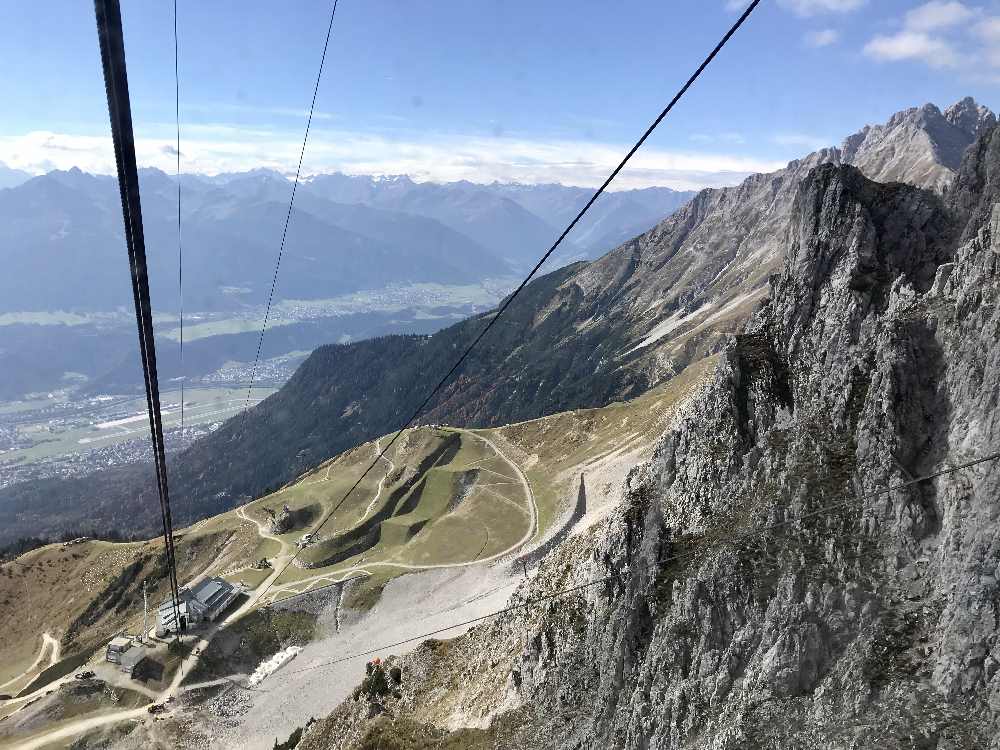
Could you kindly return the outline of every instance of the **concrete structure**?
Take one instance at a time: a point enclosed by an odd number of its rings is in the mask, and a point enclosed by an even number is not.
[[[179,624],[175,623],[172,601],[168,598],[158,607],[156,635],[160,637],[177,632],[182,632],[203,622],[212,621],[235,599],[239,592],[231,583],[220,578],[205,578],[191,588],[183,587],[179,593],[178,616]]]
[[[106,657],[106,661],[117,664],[121,664],[123,656],[132,648],[133,644],[132,640],[128,637],[120,636],[112,639],[107,646]]]
[[[131,649],[123,654],[119,663],[119,667],[121,671],[129,675],[129,677],[135,677],[141,670],[142,663],[146,661],[148,654],[147,650],[142,647],[136,647]]]

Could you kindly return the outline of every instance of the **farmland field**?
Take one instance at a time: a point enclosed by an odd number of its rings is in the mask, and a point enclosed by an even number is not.
[[[0,408],[0,426],[11,431],[13,444],[5,450],[0,446],[0,466],[41,462],[97,449],[101,449],[145,439],[149,429],[144,396],[103,396],[75,402],[47,399],[9,403]],[[185,390],[184,428],[202,428],[222,422],[240,411],[245,403],[246,389],[200,387]],[[180,427],[180,390],[161,391],[161,400],[164,430],[169,431]],[[275,388],[262,387],[254,389],[250,403],[255,404],[275,391]]]

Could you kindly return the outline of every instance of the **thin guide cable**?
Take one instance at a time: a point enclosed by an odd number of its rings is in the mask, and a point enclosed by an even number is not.
[[[173,5],[174,72],[175,81],[176,163],[177,198],[177,234],[179,321],[179,356],[180,378],[180,430],[182,446],[185,432],[185,394],[186,376],[184,368],[184,300],[181,201],[181,142],[179,96],[179,55],[178,32],[178,2],[174,0]]]
[[[319,531],[375,467],[406,429],[410,427],[504,313],[581,219],[680,100],[733,36],[739,30],[762,0],[754,0],[750,4],[640,137],[610,174],[514,291],[502,303],[495,314],[436,385],[408,419],[323,520],[315,531]],[[274,579],[273,584],[297,558],[299,549]]]
[[[682,561],[726,544],[751,539],[757,539],[773,531],[809,518],[831,513],[847,505],[860,503],[865,500],[884,495],[942,476],[965,470],[1000,458],[1000,450],[972,460],[861,495],[855,498],[826,505],[793,518],[756,528],[742,534],[731,534],[714,537],[709,542],[689,551],[669,556],[658,561],[656,565],[647,567],[646,572],[657,572],[672,563]],[[279,679],[288,676],[336,665],[355,659],[387,651],[393,648],[481,622],[557,599],[568,594],[622,579],[619,573],[590,580],[573,586],[531,598],[481,616],[456,622],[397,641],[304,667],[300,669],[284,671],[272,679]],[[343,584],[366,576],[358,575],[324,586],[263,605],[265,609],[304,595]],[[523,583],[519,580],[484,592],[489,593]],[[265,692],[269,691],[244,686],[234,682],[237,687]],[[724,580],[746,573],[740,572],[718,578]],[[221,673],[207,670],[218,678],[229,679]],[[881,612],[894,611],[895,607],[882,607]],[[442,614],[446,609],[430,614]],[[459,603],[472,601],[475,597]]]
[[[291,217],[312,121],[319,87],[324,67],[336,12],[339,0],[334,0],[332,8],[320,63],[314,87],[307,123],[294,180],[288,208],[284,223],[278,254],[274,270],[264,318],[259,336],[255,358],[248,387],[241,425],[241,430],[245,425],[246,413],[249,408],[251,394],[261,354],[263,338],[268,322],[280,266],[285,246],[288,229]]]
[[[724,543],[738,541],[768,533],[808,518],[831,513],[843,507],[894,492],[942,476],[968,469],[1000,458],[1000,450],[987,455],[913,479],[870,492],[849,500],[833,503],[790,519],[754,529],[744,533],[716,538],[713,543],[690,551],[669,556],[659,561],[655,569],[660,569],[668,564],[681,561],[712,548],[720,546]],[[282,679],[291,675],[331,666],[365,656],[387,651],[393,648],[459,628],[475,624],[558,598],[575,592],[616,580],[620,576],[608,575],[540,596],[532,598],[490,613],[444,626],[398,641],[298,669],[286,671],[275,675],[274,679]]]

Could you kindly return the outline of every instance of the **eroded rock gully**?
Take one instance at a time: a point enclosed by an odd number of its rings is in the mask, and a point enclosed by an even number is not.
[[[475,629],[455,642],[426,644],[404,661],[404,695],[389,707],[393,715],[445,729],[478,728],[484,746],[511,748],[811,748],[1000,748],[1000,584],[1000,462],[990,462],[887,493],[885,488],[1000,450],[1000,131],[989,127],[966,156],[953,186],[943,197],[905,185],[872,183],[851,166],[819,165],[802,181],[795,200],[784,268],[740,335],[730,344],[715,376],[661,440],[652,459],[631,473],[618,510],[608,521],[556,549],[515,596],[532,597],[594,579],[611,580]],[[352,714],[346,706],[308,734],[301,747],[349,747],[332,728]]]

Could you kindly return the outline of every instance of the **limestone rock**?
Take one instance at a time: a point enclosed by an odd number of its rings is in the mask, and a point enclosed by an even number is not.
[[[616,514],[553,551],[515,596],[533,599],[580,583],[594,584],[520,615],[485,623],[445,648],[422,648],[407,658],[408,685],[399,714],[450,729],[474,716],[493,731],[495,748],[735,749],[740,748],[1000,748],[1000,533],[1000,460],[910,483],[1000,449],[1000,253],[996,252],[1000,174],[1000,130],[989,124],[971,148],[945,196],[903,184],[874,183],[853,166],[816,164],[802,177],[791,203],[782,270],[770,283],[768,294],[727,349],[716,374],[659,443],[652,459],[632,472]]]

